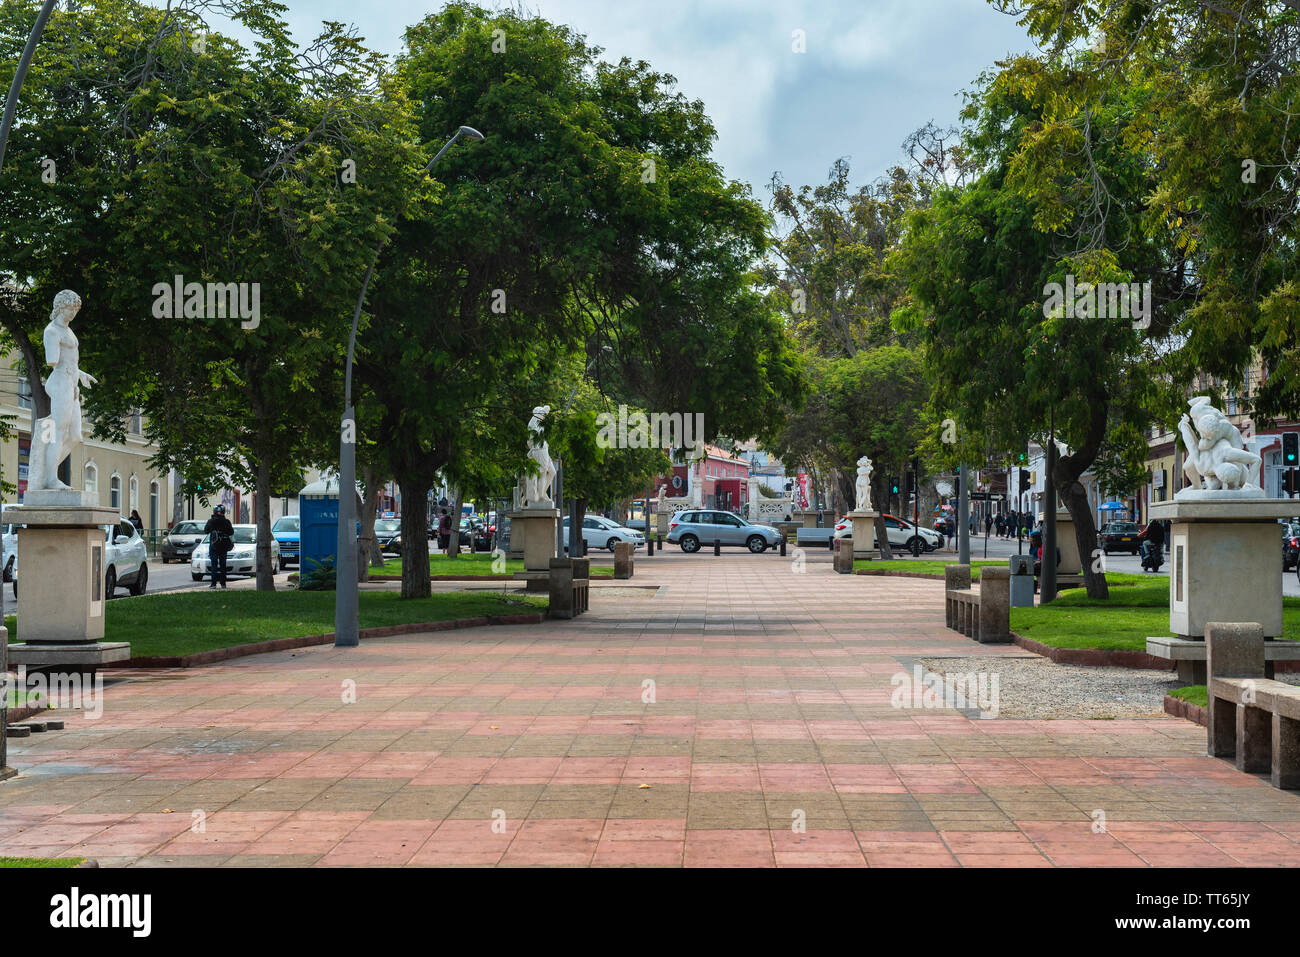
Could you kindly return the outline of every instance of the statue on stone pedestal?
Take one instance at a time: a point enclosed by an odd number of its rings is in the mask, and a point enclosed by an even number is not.
[[[872,512],[870,479],[872,470],[872,461],[865,455],[857,461],[857,477],[855,486],[856,498],[856,512]]]
[[[554,508],[554,502],[551,496],[551,486],[556,474],[556,468],[549,454],[548,444],[542,437],[542,422],[550,411],[550,406],[538,406],[533,411],[533,415],[529,423],[529,444],[528,457],[538,464],[538,474],[524,476],[524,508]]]
[[[80,389],[89,387],[98,381],[79,369],[79,347],[77,338],[69,326],[82,304],[79,296],[71,290],[64,290],[55,295],[50,322],[45,328],[43,338],[46,361],[54,367],[43,386],[50,399],[50,415],[36,421],[33,435],[28,489],[32,490],[65,489],[70,487],[58,479],[58,466],[83,440]]]
[[[658,490],[656,501],[656,513],[664,513],[666,506],[666,485],[661,484]]]
[[[1261,456],[1246,449],[1240,432],[1221,411],[1210,405],[1208,396],[1200,396],[1189,400],[1190,411],[1180,419],[1179,428],[1187,450],[1184,472],[1192,486],[1175,494],[1175,499],[1201,496],[1186,493],[1230,492],[1263,494],[1260,482]]]

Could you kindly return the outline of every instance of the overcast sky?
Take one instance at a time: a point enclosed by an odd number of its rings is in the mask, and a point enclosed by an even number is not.
[[[702,100],[718,132],[714,154],[729,176],[752,185],[758,199],[767,202],[767,182],[777,169],[793,185],[822,183],[835,158],[850,157],[856,185],[873,179],[902,157],[900,146],[907,135],[930,120],[944,126],[955,122],[961,103],[959,93],[1006,54],[1029,51],[1032,45],[1013,17],[997,12],[984,0],[529,0],[528,8],[551,20],[568,24],[604,50],[605,59],[642,58],[658,70],[675,76],[684,95]],[[294,37],[301,42],[316,34],[322,19],[353,23],[373,47],[393,55],[401,50],[402,30],[442,4],[397,0],[287,0]],[[803,30],[806,53],[793,52],[795,30]]]

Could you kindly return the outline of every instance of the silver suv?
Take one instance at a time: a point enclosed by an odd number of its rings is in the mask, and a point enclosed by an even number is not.
[[[770,526],[751,524],[733,513],[725,511],[695,509],[679,513],[671,519],[667,539],[669,543],[678,544],[684,552],[691,553],[698,551],[702,545],[711,545],[717,542],[723,545],[738,545],[747,547],[752,553],[763,553],[767,548],[779,546],[783,533]]]

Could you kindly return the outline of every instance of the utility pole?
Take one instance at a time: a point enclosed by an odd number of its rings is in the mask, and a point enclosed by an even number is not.
[[[968,565],[970,561],[969,522],[969,478],[967,466],[959,466],[958,471],[959,492],[958,505],[958,535],[959,563]]]
[[[1056,445],[1054,435],[1054,405],[1049,413],[1049,434],[1046,463],[1044,494],[1044,506],[1045,512],[1040,581],[1040,605],[1052,602],[1057,597],[1056,538],[1056,498],[1054,476],[1054,469],[1056,458]]]

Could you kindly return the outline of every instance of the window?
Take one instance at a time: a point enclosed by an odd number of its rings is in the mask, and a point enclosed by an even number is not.
[[[115,474],[110,477],[110,501],[109,506],[120,511],[122,503],[121,492],[121,479],[119,475]]]
[[[86,463],[84,470],[84,490],[93,493],[98,493],[97,473],[97,469],[95,465],[91,463]]]
[[[29,380],[24,376],[20,376],[18,380],[17,395],[18,406],[23,409],[31,409],[33,406],[33,395],[31,386]]]
[[[132,435],[142,435],[142,415],[141,410],[137,409],[130,414],[128,421],[128,430]]]
[[[131,510],[138,510],[139,506],[139,492],[138,479],[133,475],[129,481],[129,505]]]

